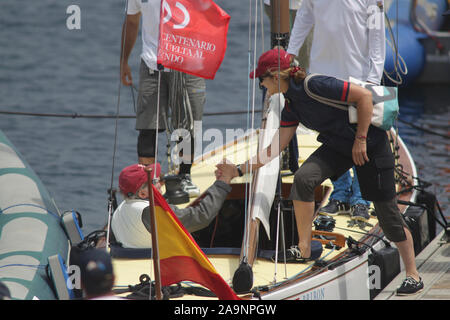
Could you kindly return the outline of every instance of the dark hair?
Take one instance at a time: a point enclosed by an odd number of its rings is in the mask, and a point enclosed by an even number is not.
[[[79,265],[81,273],[81,284],[83,289],[88,297],[94,297],[108,294],[112,290],[114,283],[114,277],[113,268],[110,255],[102,249],[90,248],[85,250],[78,250],[77,254],[74,255],[76,261]]]
[[[103,276],[102,279],[89,279],[87,282],[86,279],[83,279],[83,287],[86,294],[86,295],[91,296],[99,296],[104,295],[108,293],[112,290],[114,283],[114,278],[113,274],[110,274]]]

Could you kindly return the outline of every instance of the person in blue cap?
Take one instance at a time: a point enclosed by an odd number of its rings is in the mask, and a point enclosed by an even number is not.
[[[112,262],[109,253],[101,249],[90,249],[81,252],[78,259],[81,275],[81,284],[86,300],[120,300],[121,298],[114,295],[112,291],[115,279]]]

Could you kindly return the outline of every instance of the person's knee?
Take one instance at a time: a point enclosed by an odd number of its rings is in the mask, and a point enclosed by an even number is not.
[[[379,223],[382,230],[387,239],[394,242],[401,242],[407,239],[406,234],[404,230],[405,227],[408,228],[397,206],[396,197],[388,201],[377,201],[373,202]]]
[[[298,201],[299,200],[304,201],[314,201],[314,192],[316,185],[317,187],[317,182],[314,178],[309,175],[305,174],[302,170],[297,170],[296,174],[294,176],[294,180],[293,182],[295,186],[297,194],[299,197]]]
[[[393,242],[401,242],[407,240],[403,225],[394,225],[386,224],[382,225],[380,222],[381,230],[382,228],[383,232],[387,239]]]
[[[137,152],[139,157],[144,157],[155,158],[156,131],[155,129],[147,129],[145,130],[139,130],[138,140],[137,145]]]
[[[328,166],[326,162],[317,157],[309,157],[303,164],[296,172],[294,176],[294,182],[291,192],[291,199],[309,202],[314,201],[314,196],[315,188],[321,184],[326,179],[333,175],[333,170]]]

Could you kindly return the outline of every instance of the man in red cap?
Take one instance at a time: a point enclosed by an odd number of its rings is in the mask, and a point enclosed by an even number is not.
[[[116,240],[121,243],[123,247],[130,248],[147,248],[151,247],[150,226],[150,218],[148,212],[148,194],[147,173],[144,166],[139,164],[134,164],[123,169],[119,177],[119,187],[124,199],[114,213],[111,222],[111,228]],[[174,213],[189,232],[194,232],[208,226],[218,213],[231,189],[230,182],[233,176],[232,169],[228,172],[223,172],[221,176],[217,178],[213,185],[206,190],[204,198],[194,206],[182,209],[169,204]],[[160,182],[161,168],[158,162],[155,164],[151,164],[153,183],[157,189],[161,192],[161,180]]]

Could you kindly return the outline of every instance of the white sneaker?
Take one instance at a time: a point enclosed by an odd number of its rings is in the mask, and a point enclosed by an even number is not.
[[[200,189],[192,182],[190,174],[185,174],[183,175],[182,176],[181,185],[183,190],[189,194],[189,197],[196,197],[200,196]]]

